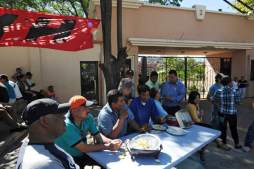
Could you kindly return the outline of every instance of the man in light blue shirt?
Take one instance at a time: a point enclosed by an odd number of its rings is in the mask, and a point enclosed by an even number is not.
[[[213,97],[217,90],[221,89],[223,87],[221,83],[221,81],[224,75],[220,73],[218,73],[215,77],[215,84],[212,85],[209,89],[209,90],[208,94],[207,99],[212,101],[213,99]]]
[[[160,95],[160,91],[155,89],[156,88],[152,88],[150,91],[150,98],[153,99],[154,102],[157,110],[159,114],[160,117],[163,118],[167,117],[168,115],[168,114],[164,109],[162,106],[161,102],[160,101],[161,97]]]
[[[220,129],[219,119],[220,120],[218,113],[219,111],[219,109],[214,102],[214,96],[217,91],[221,89],[222,89],[223,85],[222,87],[221,81],[222,79],[225,75],[221,74],[223,73],[218,73],[215,77],[215,84],[212,85],[209,89],[208,96],[207,94],[207,99],[210,100],[213,105],[212,111],[212,115],[211,124],[215,129]]]
[[[121,137],[127,134],[127,130],[128,124],[135,130],[139,130],[139,126],[135,123],[134,117],[132,113],[125,102],[122,93],[117,90],[110,90],[107,95],[108,99],[108,103],[103,107],[98,116],[98,121],[99,131],[109,138],[114,139]]]
[[[177,72],[174,70],[170,70],[169,73],[169,77],[168,75],[169,80],[162,85],[161,90],[162,103],[163,107],[168,113],[168,114],[175,115],[176,112],[181,109],[180,105],[184,99],[186,94],[186,90],[184,84],[178,79]]]

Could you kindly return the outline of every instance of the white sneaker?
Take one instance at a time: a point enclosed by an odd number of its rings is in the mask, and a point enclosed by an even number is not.
[[[244,152],[250,152],[251,149],[249,148],[251,147],[245,146],[242,148]]]

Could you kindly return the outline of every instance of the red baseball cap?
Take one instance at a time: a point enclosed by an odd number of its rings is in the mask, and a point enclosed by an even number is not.
[[[94,104],[94,102],[92,101],[87,100],[85,97],[78,95],[71,97],[69,101],[70,107],[71,110],[81,107],[81,106],[88,107]]]

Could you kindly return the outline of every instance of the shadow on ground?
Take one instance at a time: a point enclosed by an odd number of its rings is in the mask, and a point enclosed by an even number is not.
[[[216,144],[214,143],[213,143],[208,146],[206,154],[206,159],[205,168],[208,169],[253,169],[254,167],[254,151],[253,149],[250,153],[246,153],[241,150],[238,150],[232,149],[231,151],[225,151],[217,148]],[[248,127],[252,122],[254,119],[254,112],[251,107],[251,105],[254,100],[252,99],[245,99],[238,108],[238,130],[239,134],[240,142],[243,145],[245,135],[246,135]],[[205,110],[210,109],[211,111],[211,106],[207,101],[203,101],[202,105],[200,106]],[[233,148],[233,141],[231,138],[231,134],[228,128],[228,142],[232,148]],[[209,121],[210,117],[211,117],[209,113],[206,117],[206,121]]]

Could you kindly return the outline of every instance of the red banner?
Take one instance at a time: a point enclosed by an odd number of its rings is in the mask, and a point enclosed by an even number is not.
[[[94,47],[93,46],[93,37],[92,32],[98,28],[100,21],[95,19],[85,19],[80,17],[59,15],[44,13],[33,12],[21,10],[0,8],[0,46],[22,46],[31,47],[48,48],[69,51],[76,51]]]

